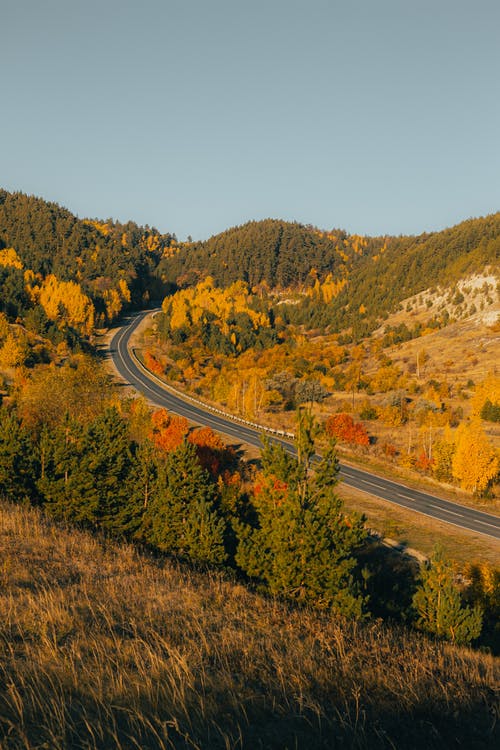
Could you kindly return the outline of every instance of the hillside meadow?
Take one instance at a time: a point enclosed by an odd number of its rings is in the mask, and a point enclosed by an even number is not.
[[[348,748],[494,748],[497,741],[499,662],[490,655],[431,641],[414,633],[376,623],[356,624],[335,616],[287,606],[277,600],[263,598],[215,571],[196,571],[166,558],[146,556],[135,549],[53,523],[34,508],[15,507],[3,502],[0,507],[0,746],[4,750],[139,748]]]

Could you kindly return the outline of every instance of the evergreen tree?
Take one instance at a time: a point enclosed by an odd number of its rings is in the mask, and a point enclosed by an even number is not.
[[[135,446],[129,483],[129,496],[127,504],[119,513],[121,526],[126,533],[134,537],[143,537],[143,518],[154,499],[158,490],[158,457],[156,449],[150,440],[146,440],[139,446]]]
[[[315,452],[315,440],[319,432],[319,426],[313,417],[311,409],[306,409],[300,408],[297,413],[297,424],[296,443],[298,464],[303,468],[304,478],[307,478],[313,456]]]
[[[480,415],[483,420],[494,422],[500,422],[500,403],[494,403],[488,398],[487,398],[480,412]]]
[[[281,443],[272,442],[266,435],[261,435],[262,446],[260,454],[260,460],[263,473],[267,476],[272,475],[283,482],[288,481],[296,475],[298,464],[296,458],[289,454]]]
[[[120,416],[115,407],[107,409],[90,424],[83,437],[80,463],[73,475],[73,489],[79,516],[110,530],[124,534],[128,527],[133,510],[130,506],[130,481],[132,466],[132,457],[127,424]]]
[[[480,635],[482,625],[482,611],[478,606],[472,607],[463,604],[461,595],[455,584],[453,568],[449,561],[445,559],[441,548],[436,548],[428,566],[421,571],[421,582],[413,598],[413,606],[415,611],[417,627],[425,631],[457,644],[468,644]]]
[[[103,528],[123,535],[128,530],[136,508],[130,496],[130,484],[132,461],[127,425],[114,407],[107,409],[85,428],[82,435],[80,427],[68,418],[63,425],[54,431],[51,452],[51,460],[44,479],[38,484],[45,495],[48,511],[57,517]]]
[[[40,457],[41,472],[37,485],[48,512],[57,518],[67,520],[74,520],[72,485],[73,472],[79,461],[81,430],[80,425],[67,414],[61,423],[51,430],[46,426],[42,429],[38,443],[38,453]]]
[[[34,455],[33,447],[29,436],[14,413],[10,413],[4,408],[0,408],[0,496],[10,500],[17,501],[28,499],[33,500],[36,495],[35,486],[35,479],[38,469],[38,463]]]
[[[203,498],[195,498],[189,505],[184,532],[185,547],[187,555],[190,560],[213,564],[223,564],[227,559],[227,554],[225,548],[225,541],[226,523],[220,514],[216,511],[213,503]]]
[[[225,524],[216,504],[216,490],[207,471],[201,467],[197,458],[195,446],[184,439],[182,443],[175,451],[168,453],[159,471],[158,489],[145,512],[143,531],[144,536],[149,543],[161,550],[171,552],[195,561],[218,563],[226,559],[223,550]]]
[[[239,523],[239,541],[236,562],[248,575],[264,582],[271,592],[306,603],[332,609],[350,617],[361,617],[365,603],[354,576],[356,561],[354,554],[365,538],[364,521],[360,516],[345,514],[341,500],[335,495],[334,488],[338,478],[338,464],[332,444],[314,473],[308,470],[314,451],[313,437],[317,427],[308,415],[299,418],[298,437],[299,459],[284,460],[277,447],[272,450],[265,446],[264,453],[263,480],[254,496],[255,522]],[[290,470],[287,476],[282,472],[287,463]],[[281,473],[279,477],[272,472],[276,469]]]

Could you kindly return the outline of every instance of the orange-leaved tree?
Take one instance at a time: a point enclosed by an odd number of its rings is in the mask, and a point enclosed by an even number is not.
[[[365,446],[369,445],[369,436],[362,423],[355,423],[353,419],[349,414],[343,413],[339,413],[328,418],[325,424],[325,430],[328,436],[333,437],[339,440],[355,445]]]
[[[195,446],[198,459],[203,468],[207,469],[212,476],[217,476],[232,466],[235,461],[235,455],[234,450],[226,445],[218,434],[209,427],[202,427],[195,430],[189,435],[188,440]]]
[[[156,374],[159,375],[163,374],[164,370],[162,365],[149,350],[145,350],[144,357],[144,362],[147,369]]]
[[[187,419],[181,416],[171,415],[164,409],[159,409],[153,413],[151,418],[152,426],[151,438],[157,447],[167,452],[174,450],[179,447],[188,433],[189,429],[189,424]]]

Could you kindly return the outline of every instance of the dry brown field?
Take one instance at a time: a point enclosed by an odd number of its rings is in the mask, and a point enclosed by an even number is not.
[[[53,524],[36,509],[0,505],[0,749],[5,750],[95,750],[267,748],[281,750],[347,747],[373,749],[494,748],[498,737],[496,688],[500,677],[499,662],[491,656],[433,642],[417,634],[371,622],[355,624],[325,613],[296,609],[258,595],[217,572],[201,573],[162,558],[149,558],[135,549]]]

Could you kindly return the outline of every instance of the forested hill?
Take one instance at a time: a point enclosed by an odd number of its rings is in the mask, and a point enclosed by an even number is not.
[[[172,235],[162,235],[155,229],[141,227],[131,221],[124,224],[112,221],[82,220],[57,204],[18,192],[13,194],[0,189],[0,252],[4,251],[1,265],[11,275],[29,270],[43,278],[53,274],[59,282],[77,281],[85,293],[98,300],[105,291],[115,287],[119,278],[127,283],[133,302],[140,304],[146,291],[150,293],[154,272],[160,259],[173,240]],[[10,262],[6,260],[5,249],[11,249]]]
[[[220,285],[225,286],[239,278],[253,287],[266,283],[267,287],[301,293],[287,317],[290,321],[322,327],[326,325],[339,329],[350,327],[370,329],[397,307],[403,299],[437,285],[451,286],[466,275],[490,269],[493,273],[498,269],[500,256],[500,212],[483,218],[470,219],[443,231],[412,236],[374,238],[348,234],[341,230],[321,231],[313,227],[270,219],[233,228],[206,241],[183,246],[178,253],[161,261],[160,268],[164,275],[182,285],[189,285],[209,275]]]
[[[349,286],[349,295],[352,309],[359,300],[359,305],[370,303],[374,312],[382,312],[409,296],[436,285],[451,285],[466,275],[482,272],[489,267],[493,272],[500,262],[500,212],[483,218],[471,219],[443,231],[416,236],[388,237],[385,252],[371,258],[365,257],[363,262],[353,269]]]
[[[163,297],[169,285],[191,286],[210,275],[223,288],[240,279],[261,292],[266,288],[297,295],[291,306],[281,306],[283,321],[334,330],[355,329],[361,333],[373,328],[404,299],[439,284],[449,286],[467,274],[498,268],[500,253],[500,213],[463,222],[447,230],[415,236],[371,237],[349,234],[339,228],[326,231],[307,225],[274,219],[254,221],[230,229],[203,242],[178,244],[174,236],[130,222],[81,220],[62,207],[39,198],[0,190],[0,307],[12,321],[39,303],[49,318],[88,332],[96,325],[112,322],[127,306],[144,306],[148,299]],[[77,283],[79,289],[65,285]],[[75,305],[75,293],[81,302]]]
[[[324,232],[310,226],[273,219],[251,221],[241,226],[234,227],[205,241],[184,246],[178,254],[164,260],[160,266],[163,271],[183,284],[211,275],[219,285],[225,286],[237,280],[242,280],[253,286],[264,282],[270,287],[293,288],[306,282],[311,273],[324,277],[332,272],[339,276],[343,275],[356,257],[363,253],[374,254],[384,246],[384,238],[365,238],[354,235],[348,236],[343,230],[335,229],[330,232]]]

